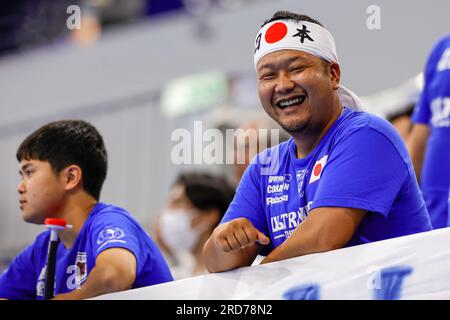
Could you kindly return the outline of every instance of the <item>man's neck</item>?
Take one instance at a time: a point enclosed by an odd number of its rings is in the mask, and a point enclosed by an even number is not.
[[[63,243],[66,249],[71,248],[79,234],[93,207],[96,205],[97,201],[92,197],[86,194],[80,194],[68,200],[62,211],[61,217],[65,219],[67,224],[72,226],[71,228],[67,228],[59,233],[59,238]]]
[[[310,154],[316,147],[331,127],[343,112],[343,107],[339,104],[329,121],[315,131],[303,132],[298,133],[292,135],[297,149],[296,155],[298,159],[304,158]]]

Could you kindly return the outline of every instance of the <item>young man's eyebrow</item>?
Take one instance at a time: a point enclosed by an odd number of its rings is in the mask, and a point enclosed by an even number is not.
[[[25,164],[24,164],[19,171],[19,174],[22,174],[23,172],[24,171],[32,165],[29,163]]]
[[[305,60],[303,57],[299,56],[294,56],[296,57],[292,57],[283,62],[283,64],[287,64],[288,65],[295,61],[300,60],[306,61]],[[276,64],[271,63],[267,63],[263,65],[262,64],[259,68],[258,66],[258,71],[262,70],[260,69],[266,69],[264,68],[271,69],[275,68],[275,66]]]

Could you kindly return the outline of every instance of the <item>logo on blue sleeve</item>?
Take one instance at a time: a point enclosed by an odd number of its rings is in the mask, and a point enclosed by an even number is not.
[[[107,226],[100,232],[97,240],[97,244],[100,246],[98,250],[102,247],[108,243],[115,242],[120,242],[125,243],[127,242],[119,239],[121,239],[125,237],[125,232],[121,229],[117,227],[109,226]]]

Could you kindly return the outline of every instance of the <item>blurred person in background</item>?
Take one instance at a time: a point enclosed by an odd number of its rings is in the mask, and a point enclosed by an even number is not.
[[[408,141],[408,147],[414,166],[430,216],[433,228],[441,228],[449,226],[449,207],[448,203],[450,178],[450,35],[446,35],[436,43],[429,56],[424,72],[424,87],[418,103],[415,108],[412,118],[414,124],[413,129]]]
[[[413,124],[412,123],[411,116],[414,108],[414,104],[409,104],[400,111],[387,115],[387,119],[397,130],[405,143],[407,142],[412,131]]]
[[[193,172],[181,173],[176,179],[170,191],[167,206],[158,218],[156,234],[156,239],[166,256],[174,278],[179,279],[207,273],[201,254],[204,244],[220,221],[233,197],[234,190],[224,177],[207,173]]]
[[[235,187],[237,187],[245,171],[252,160],[258,153],[262,152],[267,148],[273,147],[276,144],[286,141],[289,137],[285,131],[283,130],[272,121],[270,122],[266,119],[253,119],[243,124],[242,130],[238,131],[238,135],[236,137],[233,145],[234,149],[233,176],[233,183]],[[271,130],[276,130],[276,137],[272,137],[272,133]]]

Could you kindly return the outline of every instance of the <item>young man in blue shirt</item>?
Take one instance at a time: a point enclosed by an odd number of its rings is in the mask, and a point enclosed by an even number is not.
[[[293,137],[288,141],[267,150],[256,157],[243,176],[234,199],[221,222],[205,245],[203,253],[209,272],[217,272],[250,265],[258,253],[267,255],[262,263],[277,261],[311,253],[327,251],[347,246],[356,245],[424,231],[431,230],[429,217],[405,146],[395,129],[386,121],[361,111],[358,97],[340,84],[340,71],[333,37],[320,23],[309,17],[288,12],[278,12],[263,25],[256,38],[254,58],[260,100],[265,112],[286,130]]]
[[[42,225],[47,217],[63,219],[72,227],[60,231],[56,257],[55,290],[55,299],[84,299],[102,294],[146,286],[173,280],[168,267],[156,245],[133,217],[125,210],[99,201],[101,189],[107,173],[107,154],[102,137],[92,125],[84,121],[59,121],[45,125],[28,136],[19,147],[17,153],[22,178],[17,189],[20,196],[19,202],[24,221]],[[46,231],[37,236],[36,241],[18,255],[0,277],[0,298],[13,299],[43,299],[47,254],[50,236],[50,231]]]

